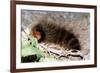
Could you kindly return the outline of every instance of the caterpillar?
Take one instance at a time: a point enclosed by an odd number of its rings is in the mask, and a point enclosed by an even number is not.
[[[33,25],[35,25],[31,27],[31,32],[33,36],[37,38],[39,43],[44,42],[48,43],[52,43],[57,44],[65,48],[66,49],[70,49],[68,50],[72,49],[77,50],[81,50],[80,44],[78,39],[74,34],[67,30],[63,27],[60,26],[53,23],[41,22],[37,23],[36,25],[32,24]]]

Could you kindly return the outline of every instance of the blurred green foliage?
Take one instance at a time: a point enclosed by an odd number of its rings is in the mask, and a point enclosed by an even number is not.
[[[28,38],[27,40],[24,40],[22,41],[22,49],[21,49],[21,55],[22,56],[21,59],[22,59],[22,62],[25,62],[26,61],[26,59],[30,59],[30,58],[33,58],[33,59],[31,59],[32,61],[29,62],[34,62],[34,61],[37,61],[40,60],[40,58],[44,58],[44,53],[41,50],[39,50],[39,45],[37,39],[33,37]],[[33,55],[33,57],[28,58],[29,55],[31,55],[32,56]],[[36,58],[34,58],[34,56],[36,56]],[[23,60],[23,59],[25,59]],[[25,61],[24,61],[25,60]],[[28,61],[28,60],[27,61]]]

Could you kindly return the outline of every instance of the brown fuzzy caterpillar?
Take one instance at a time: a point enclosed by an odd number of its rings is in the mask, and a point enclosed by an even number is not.
[[[65,48],[65,49],[69,48],[67,49],[80,50],[80,48],[81,50],[79,41],[74,34],[68,31],[64,28],[58,25],[56,25],[52,23],[45,23],[41,22],[33,26],[31,32],[32,30],[32,33],[34,36],[40,38],[38,39],[39,43],[42,42],[52,43],[57,44]]]

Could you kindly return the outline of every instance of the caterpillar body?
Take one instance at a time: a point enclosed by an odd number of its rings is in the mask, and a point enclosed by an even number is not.
[[[66,49],[67,47],[70,51],[70,49],[77,50],[81,50],[80,44],[78,39],[74,34],[62,27],[58,25],[56,25],[52,23],[41,23],[43,22],[39,23],[33,26],[31,32],[32,30],[32,34],[36,37],[36,35],[39,35],[40,36],[38,40],[39,43],[44,42],[57,44],[65,48]],[[39,33],[36,33],[37,32]]]

